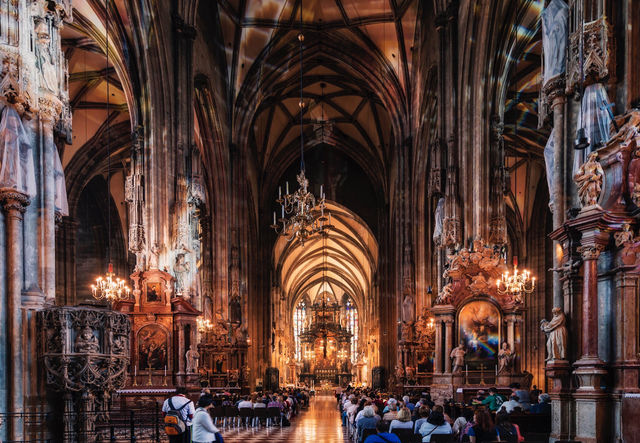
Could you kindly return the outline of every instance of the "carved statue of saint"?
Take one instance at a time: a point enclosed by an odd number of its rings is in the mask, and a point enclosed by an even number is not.
[[[566,319],[564,313],[560,307],[554,307],[552,311],[553,317],[551,321],[547,321],[546,319],[541,320],[540,324],[541,330],[547,334],[547,357],[546,361],[559,360],[566,360],[566,347],[568,334],[566,326]]]
[[[465,347],[463,342],[461,342],[457,347],[453,349],[450,355],[450,358],[453,359],[453,368],[452,373],[456,374],[461,372],[464,365],[464,360],[466,353]]]
[[[401,336],[402,340],[406,342],[409,341],[413,341],[414,337],[414,333],[413,328],[411,324],[406,322],[402,322],[401,329]]]
[[[231,297],[230,304],[230,319],[232,323],[242,323],[242,309],[239,296],[237,295]]]
[[[565,72],[566,66],[565,56],[568,37],[568,24],[569,6],[562,0],[551,0],[541,13],[542,19],[542,24],[544,63],[544,82]]]
[[[402,322],[412,323],[415,319],[415,306],[413,297],[409,293],[405,295],[402,305]]]
[[[35,172],[32,152],[29,139],[18,112],[12,106],[7,105],[2,112],[2,117],[0,121],[0,188],[5,188],[14,189],[30,197],[36,196]]]
[[[190,271],[190,266],[186,259],[186,254],[184,253],[177,254],[175,263],[173,268],[176,280],[176,293],[180,295],[184,295],[188,291],[187,284],[187,278]]]
[[[509,343],[503,342],[501,348],[498,353],[498,373],[508,373],[512,372],[513,368],[513,364],[515,359],[515,355],[510,348]]]
[[[99,345],[98,340],[94,334],[92,329],[89,325],[85,325],[75,339],[74,344],[75,352],[80,353],[97,353],[99,350]]]
[[[57,95],[59,91],[58,76],[55,60],[51,52],[50,37],[47,21],[43,20],[38,23],[35,29],[36,37],[36,65],[39,71],[40,83],[41,88],[49,91]]]
[[[597,204],[601,192],[604,172],[601,165],[597,160],[598,156],[597,152],[590,153],[586,162],[582,164],[574,177],[574,180],[578,188],[578,194],[583,207],[592,206]]]
[[[195,373],[197,369],[200,356],[194,345],[191,345],[189,350],[185,353],[186,359],[186,373]]]
[[[444,205],[445,201],[444,196],[438,200],[435,212],[434,219],[434,225],[433,240],[436,245],[440,246],[442,243],[442,236],[444,216]]]

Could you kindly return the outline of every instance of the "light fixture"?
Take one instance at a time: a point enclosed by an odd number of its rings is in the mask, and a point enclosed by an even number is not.
[[[524,295],[532,293],[535,288],[535,277],[531,277],[530,272],[526,270],[519,272],[516,264],[512,275],[508,272],[502,274],[501,279],[496,280],[496,284],[497,292],[501,295],[510,295],[514,301],[518,303],[522,303],[524,299]]]
[[[330,228],[331,216],[327,219],[324,214],[325,206],[325,195],[321,186],[319,200],[308,190],[309,182],[305,174],[304,151],[304,114],[305,104],[303,98],[303,46],[304,36],[302,32],[302,12],[303,8],[301,0],[300,5],[300,31],[298,35],[300,56],[300,98],[299,102],[300,114],[300,152],[301,158],[300,171],[296,178],[300,188],[293,194],[289,194],[289,187],[287,181],[284,197],[279,186],[277,203],[281,205],[281,218],[276,221],[276,214],[274,210],[272,227],[278,235],[282,235],[289,241],[299,241],[303,247],[304,242],[315,234],[322,232]]]
[[[106,67],[105,72],[107,100],[106,104],[107,126],[106,130],[107,136],[107,173],[106,186],[108,235],[107,242],[107,254],[108,270],[105,276],[101,276],[97,277],[95,285],[91,285],[92,293],[93,297],[98,300],[106,299],[111,304],[118,300],[124,300],[129,298],[130,290],[124,279],[117,278],[114,273],[110,255],[111,233],[110,176],[110,167],[111,163],[110,154],[110,117],[109,113],[110,103],[109,62],[109,7],[108,0],[105,0],[106,22]]]
[[[209,319],[205,319],[201,317],[197,317],[197,328],[200,333],[204,333],[212,331],[214,325],[213,324]]]
[[[339,359],[343,360],[346,359],[348,356],[348,352],[344,349],[340,349],[337,353],[338,360]]]

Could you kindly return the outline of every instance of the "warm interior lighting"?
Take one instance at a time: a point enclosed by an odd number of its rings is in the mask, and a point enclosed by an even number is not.
[[[113,272],[113,266],[110,262],[108,266],[108,271],[105,276],[99,276],[96,280],[96,284],[91,286],[93,297],[98,300],[106,299],[108,302],[112,303],[115,301],[128,299],[130,295],[130,288],[126,284],[124,279],[117,278]]]
[[[201,317],[197,317],[197,328],[199,332],[203,333],[210,332],[213,328],[213,324],[209,319],[205,319]]]
[[[497,292],[502,295],[509,294],[516,302],[520,303],[523,301],[524,295],[532,293],[535,288],[535,277],[532,278],[529,271],[525,270],[520,273],[516,266],[512,275],[508,272],[502,274],[501,278],[496,281]]]

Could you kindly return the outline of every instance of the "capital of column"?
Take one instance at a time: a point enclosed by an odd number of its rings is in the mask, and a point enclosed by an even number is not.
[[[596,243],[597,244],[585,245],[581,246],[576,249],[581,255],[584,260],[597,260],[602,251],[605,249],[605,245],[600,244]]]
[[[19,191],[12,189],[0,189],[0,203],[7,214],[22,214],[26,211],[26,207],[30,204],[30,200],[27,195]]]
[[[552,108],[559,105],[564,104],[566,100],[565,90],[565,86],[566,82],[564,73],[563,73],[548,80],[545,84],[543,88],[543,93],[546,97]]]

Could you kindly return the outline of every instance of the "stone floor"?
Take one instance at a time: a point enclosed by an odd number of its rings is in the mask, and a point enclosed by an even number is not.
[[[310,401],[310,408],[292,420],[290,427],[280,427],[248,429],[228,429],[223,431],[224,443],[239,443],[272,442],[283,443],[287,442],[304,443],[314,443],[318,442],[329,443],[342,443],[347,441],[344,435],[344,429],[341,425],[340,415],[336,405],[335,396],[318,396]]]

